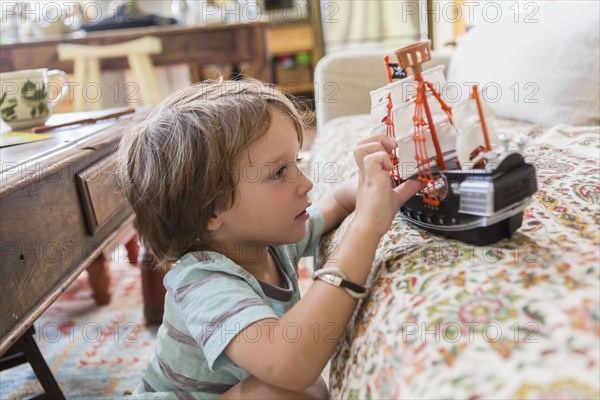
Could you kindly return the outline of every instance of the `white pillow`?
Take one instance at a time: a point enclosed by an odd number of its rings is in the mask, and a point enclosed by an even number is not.
[[[528,121],[546,126],[562,123],[573,125],[600,125],[600,2],[596,0],[586,1],[559,1],[535,5],[519,15],[515,24],[515,13],[506,9],[498,22],[489,22],[495,15],[489,13],[488,23],[478,23],[460,42],[449,66],[448,81],[461,86],[462,99],[467,95],[466,82],[478,82],[485,97],[499,116]]]

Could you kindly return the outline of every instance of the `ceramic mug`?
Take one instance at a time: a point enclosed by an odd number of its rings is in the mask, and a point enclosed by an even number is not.
[[[50,70],[46,68],[0,73],[0,108],[2,120],[13,129],[22,129],[44,124],[51,115],[54,109],[66,95],[68,91],[67,74],[59,70]],[[50,85],[55,85],[54,81],[50,82],[50,78],[56,77],[62,81],[62,88],[56,97],[50,98],[49,93]]]

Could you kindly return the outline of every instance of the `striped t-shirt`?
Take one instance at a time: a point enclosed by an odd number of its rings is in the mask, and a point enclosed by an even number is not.
[[[314,254],[323,229],[323,216],[317,208],[310,207],[307,235],[300,243],[271,247],[271,252],[279,270],[284,287],[280,288],[258,281],[247,271],[222,254],[209,251],[187,253],[174,268],[166,274],[164,281],[167,291],[163,321],[157,333],[156,352],[151,358],[142,379],[132,398],[158,398],[213,399],[251,375],[237,366],[223,353],[230,341],[247,326],[266,318],[278,319],[299,300],[297,263],[300,257]],[[248,336],[247,340],[255,340],[260,333],[250,330],[242,334]]]

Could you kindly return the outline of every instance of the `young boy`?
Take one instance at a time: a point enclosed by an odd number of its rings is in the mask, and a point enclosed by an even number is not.
[[[202,83],[175,93],[145,119],[125,134],[119,149],[119,181],[137,216],[141,240],[164,267],[177,263],[163,279],[167,291],[163,324],[159,327],[156,349],[134,398],[328,398],[327,389],[320,375],[351,317],[358,298],[365,296],[364,286],[380,237],[387,231],[400,205],[420,188],[417,182],[408,182],[393,190],[387,171],[393,169],[388,153],[396,144],[384,136],[373,136],[359,143],[354,153],[360,171],[358,185],[346,183],[311,207],[309,193],[313,184],[299,168],[297,159],[303,136],[303,126],[297,110],[283,94],[257,81],[219,81]],[[353,211],[357,212],[337,250],[335,262],[329,261],[300,301],[297,280],[297,260],[313,252],[322,233],[332,229]]]

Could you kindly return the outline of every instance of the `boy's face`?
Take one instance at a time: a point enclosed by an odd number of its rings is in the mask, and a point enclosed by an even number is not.
[[[299,169],[297,159],[300,148],[295,127],[290,118],[279,110],[273,109],[271,126],[265,135],[251,145],[241,158],[238,165],[240,175],[236,195],[236,202],[233,207],[217,216],[218,229],[213,232],[215,241],[231,250],[238,248],[243,250],[243,246],[266,245],[273,245],[300,242],[306,234],[306,223],[308,216],[305,210],[311,204],[308,194],[313,185],[309,178]]]

